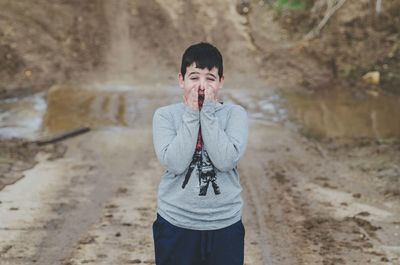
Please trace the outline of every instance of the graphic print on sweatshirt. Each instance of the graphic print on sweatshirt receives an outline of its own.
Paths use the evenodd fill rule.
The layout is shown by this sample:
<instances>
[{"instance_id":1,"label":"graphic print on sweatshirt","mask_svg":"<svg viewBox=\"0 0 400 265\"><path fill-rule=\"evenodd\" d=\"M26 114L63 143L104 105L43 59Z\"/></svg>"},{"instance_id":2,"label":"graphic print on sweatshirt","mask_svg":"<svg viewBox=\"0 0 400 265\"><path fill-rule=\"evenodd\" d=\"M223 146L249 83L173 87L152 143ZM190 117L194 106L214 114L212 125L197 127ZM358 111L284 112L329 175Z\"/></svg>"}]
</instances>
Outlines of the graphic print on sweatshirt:
<instances>
[{"instance_id":1,"label":"graphic print on sweatshirt","mask_svg":"<svg viewBox=\"0 0 400 265\"><path fill-rule=\"evenodd\" d=\"M181 188L185 188L194 169L196 169L198 177L199 183L199 196L206 196L210 182L216 196L221 193L218 185L216 181L216 174L212 163L208 155L207 151L203 148L203 144L201 132L201 127L199 131L196 147L192 160L190 164L183 183Z\"/></svg>"}]
</instances>

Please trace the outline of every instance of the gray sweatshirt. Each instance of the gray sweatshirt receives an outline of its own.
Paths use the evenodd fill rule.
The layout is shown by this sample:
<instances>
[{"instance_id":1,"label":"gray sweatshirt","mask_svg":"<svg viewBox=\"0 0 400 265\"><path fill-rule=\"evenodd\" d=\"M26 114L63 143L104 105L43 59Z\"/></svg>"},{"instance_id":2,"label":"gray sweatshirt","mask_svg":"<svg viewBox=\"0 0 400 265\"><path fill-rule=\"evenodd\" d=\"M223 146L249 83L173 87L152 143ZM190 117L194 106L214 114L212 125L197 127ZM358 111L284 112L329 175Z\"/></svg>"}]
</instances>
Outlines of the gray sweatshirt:
<instances>
[{"instance_id":1,"label":"gray sweatshirt","mask_svg":"<svg viewBox=\"0 0 400 265\"><path fill-rule=\"evenodd\" d=\"M231 103L221 103L205 99L201 111L191 109L182 102L158 108L155 112L153 118L153 142L157 158L165 168L159 186L157 200L157 212L170 223L176 226L189 229L204 230L219 229L230 225L240 220L242 215L243 200L241 194L242 188L240 184L240 179L237 169L237 163L244 153L247 145L248 135L248 118L246 110L242 106ZM200 128L203 144L199 151L196 147Z\"/></svg>"}]
</instances>

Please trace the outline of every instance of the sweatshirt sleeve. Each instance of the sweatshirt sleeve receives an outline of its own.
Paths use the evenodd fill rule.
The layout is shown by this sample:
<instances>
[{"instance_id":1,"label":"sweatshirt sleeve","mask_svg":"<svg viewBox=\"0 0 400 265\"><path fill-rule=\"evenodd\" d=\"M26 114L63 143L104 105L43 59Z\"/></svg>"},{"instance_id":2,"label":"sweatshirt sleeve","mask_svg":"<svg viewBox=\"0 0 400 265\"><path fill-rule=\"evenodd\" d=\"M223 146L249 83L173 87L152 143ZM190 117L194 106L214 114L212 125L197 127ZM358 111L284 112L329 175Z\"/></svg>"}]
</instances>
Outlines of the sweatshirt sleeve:
<instances>
[{"instance_id":1,"label":"sweatshirt sleeve","mask_svg":"<svg viewBox=\"0 0 400 265\"><path fill-rule=\"evenodd\" d=\"M176 175L182 174L186 170L190 163L194 153L199 130L199 111L190 109L189 107L185 106L185 111L182 118L182 124L178 130L175 129L172 115L164 109L160 108L155 111L153 118L153 142L157 158L165 167L167 169Z\"/></svg>"},{"instance_id":2,"label":"sweatshirt sleeve","mask_svg":"<svg viewBox=\"0 0 400 265\"><path fill-rule=\"evenodd\" d=\"M225 130L221 128L215 113L215 102L209 100L205 100L200 113L201 130L205 148L214 166L221 171L228 171L234 168L242 155L244 154L247 145L248 135L248 118L246 110L241 105L235 105L232 109L227 121L227 126Z\"/></svg>"}]
</instances>

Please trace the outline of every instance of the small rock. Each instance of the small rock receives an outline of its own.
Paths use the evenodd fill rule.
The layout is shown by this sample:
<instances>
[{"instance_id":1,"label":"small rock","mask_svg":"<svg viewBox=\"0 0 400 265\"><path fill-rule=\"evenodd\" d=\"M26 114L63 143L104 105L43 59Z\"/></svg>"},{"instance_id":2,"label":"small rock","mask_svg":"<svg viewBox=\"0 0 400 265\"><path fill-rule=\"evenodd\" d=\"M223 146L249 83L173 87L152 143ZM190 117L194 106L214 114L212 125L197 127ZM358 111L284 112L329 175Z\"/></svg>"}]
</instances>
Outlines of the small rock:
<instances>
[{"instance_id":1,"label":"small rock","mask_svg":"<svg viewBox=\"0 0 400 265\"><path fill-rule=\"evenodd\" d=\"M116 237L120 237L121 235L120 231L119 233L118 231L115 235Z\"/></svg>"},{"instance_id":2,"label":"small rock","mask_svg":"<svg viewBox=\"0 0 400 265\"><path fill-rule=\"evenodd\" d=\"M95 262L95 260L91 259L87 260L82 260L81 263L84 264Z\"/></svg>"},{"instance_id":3,"label":"small rock","mask_svg":"<svg viewBox=\"0 0 400 265\"><path fill-rule=\"evenodd\" d=\"M351 197L356 198L361 198L361 194L359 193L355 193L351 195L353 196Z\"/></svg>"},{"instance_id":4,"label":"small rock","mask_svg":"<svg viewBox=\"0 0 400 265\"><path fill-rule=\"evenodd\" d=\"M361 216L370 216L370 213L366 211L361 211L363 212L360 212L356 215Z\"/></svg>"},{"instance_id":5,"label":"small rock","mask_svg":"<svg viewBox=\"0 0 400 265\"><path fill-rule=\"evenodd\" d=\"M4 254L8 252L13 246L11 245L7 245L3 247L0 253L0 254Z\"/></svg>"},{"instance_id":6,"label":"small rock","mask_svg":"<svg viewBox=\"0 0 400 265\"><path fill-rule=\"evenodd\" d=\"M367 93L369 95L374 97L378 97L379 96L379 92L374 90L367 90L366 94Z\"/></svg>"},{"instance_id":7,"label":"small rock","mask_svg":"<svg viewBox=\"0 0 400 265\"><path fill-rule=\"evenodd\" d=\"M124 187L119 187L121 188L118 188L117 192L120 193L127 193L128 189Z\"/></svg>"},{"instance_id":8,"label":"small rock","mask_svg":"<svg viewBox=\"0 0 400 265\"><path fill-rule=\"evenodd\" d=\"M242 15L247 15L250 11L250 2L245 0L240 1L236 6L236 9L239 14Z\"/></svg>"},{"instance_id":9,"label":"small rock","mask_svg":"<svg viewBox=\"0 0 400 265\"><path fill-rule=\"evenodd\" d=\"M30 70L26 70L25 69L24 74L26 77L30 77L32 75L32 71Z\"/></svg>"},{"instance_id":10,"label":"small rock","mask_svg":"<svg viewBox=\"0 0 400 265\"><path fill-rule=\"evenodd\" d=\"M129 264L136 264L141 263L143 262L139 259L136 259L128 261Z\"/></svg>"},{"instance_id":11,"label":"small rock","mask_svg":"<svg viewBox=\"0 0 400 265\"><path fill-rule=\"evenodd\" d=\"M87 236L87 237L80 240L79 243L80 244L90 244L95 242L95 238L92 236Z\"/></svg>"},{"instance_id":12,"label":"small rock","mask_svg":"<svg viewBox=\"0 0 400 265\"><path fill-rule=\"evenodd\" d=\"M380 82L380 73L377 71L373 71L366 73L362 78L364 82L369 83L367 84L378 85Z\"/></svg>"},{"instance_id":13,"label":"small rock","mask_svg":"<svg viewBox=\"0 0 400 265\"><path fill-rule=\"evenodd\" d=\"M371 248L374 246L369 242L367 242L363 244L363 248Z\"/></svg>"}]
</instances>

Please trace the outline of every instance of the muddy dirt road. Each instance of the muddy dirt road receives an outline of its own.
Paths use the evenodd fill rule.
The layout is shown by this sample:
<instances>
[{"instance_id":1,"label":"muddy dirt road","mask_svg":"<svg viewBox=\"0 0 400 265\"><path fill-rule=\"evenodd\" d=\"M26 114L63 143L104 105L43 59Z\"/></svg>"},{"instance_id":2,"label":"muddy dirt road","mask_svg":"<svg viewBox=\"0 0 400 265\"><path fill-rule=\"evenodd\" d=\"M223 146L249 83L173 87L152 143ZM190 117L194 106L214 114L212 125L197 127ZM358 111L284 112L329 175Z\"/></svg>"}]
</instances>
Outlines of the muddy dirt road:
<instances>
[{"instance_id":1,"label":"muddy dirt road","mask_svg":"<svg viewBox=\"0 0 400 265\"><path fill-rule=\"evenodd\" d=\"M121 1L115 7L108 1L103 3L106 11L105 20L112 20L109 49L103 58L107 63L95 71L88 73L86 79L93 81L77 85L57 85L45 92L21 98L12 98L0 102L2 110L0 132L2 136L18 135L27 141L41 134L53 134L77 127L88 126L92 129L84 134L42 147L20 144L14 140L2 140L0 158L1 184L6 184L0 191L0 265L39 264L43 265L68 264L154 264L151 224L156 216L156 193L163 170L153 151L151 122L155 108L181 100L181 92L174 80L180 53L187 44L202 39L214 42L223 50L226 57L226 85L221 91L221 100L241 104L249 112L250 132L248 148L238 167L245 201L243 221L246 229L245 244L245 265L302 264L400 264L400 146L389 139L400 137L400 127L397 122L383 117L399 112L398 97L388 100L363 94L340 101L344 91L326 95L277 90L275 84L293 88L302 77L302 72L313 73L318 78L318 63L292 55L291 44L279 27L268 16L262 19L268 29L261 39L267 44L261 49L269 51L273 64L263 68L257 63L264 58L248 27L248 21L237 13L236 6L229 1L218 1L211 10L206 7L216 1L194 1L187 5L174 0L168 5L162 1ZM199 27L192 27L182 22L193 18ZM189 12L193 7L198 11L195 16ZM163 49L165 42L169 43L168 50ZM367 133L357 138L360 131Z\"/></svg>"},{"instance_id":2,"label":"muddy dirt road","mask_svg":"<svg viewBox=\"0 0 400 265\"><path fill-rule=\"evenodd\" d=\"M63 141L66 151L60 159L49 159L49 153L39 152L34 159L39 163L22 173L26 176L14 184L7 186L0 192L1 230L0 243L2 264L117 264L154 263L151 225L155 217L156 193L162 168L154 155L151 134L152 115L158 106L179 100L179 89L171 87L156 96L154 88L121 91L81 90L82 95L72 89L55 87L49 91L48 100L65 100L67 93L73 93L73 104L89 104L86 116L80 116L81 120L71 110L52 108L63 104L49 105L44 125L53 130L68 125L68 121L92 121L93 130L85 134ZM389 157L399 152L384 145L351 146L334 149L304 137L291 127L282 113L282 101L272 89L254 92L231 88L223 93L223 101L239 102L248 109L251 124L248 150L239 166L245 201L244 222L246 229L246 264L396 264L399 256L399 209L398 196L395 192L396 178L390 182L388 175L395 176L398 169ZM386 165L377 182L374 162L379 158ZM384 193L392 185L393 194ZM83 95L90 95L94 98L89 101ZM126 109L121 116L121 107ZM57 113L58 120L51 115ZM264 111L256 112L256 107Z\"/></svg>"}]
</instances>

